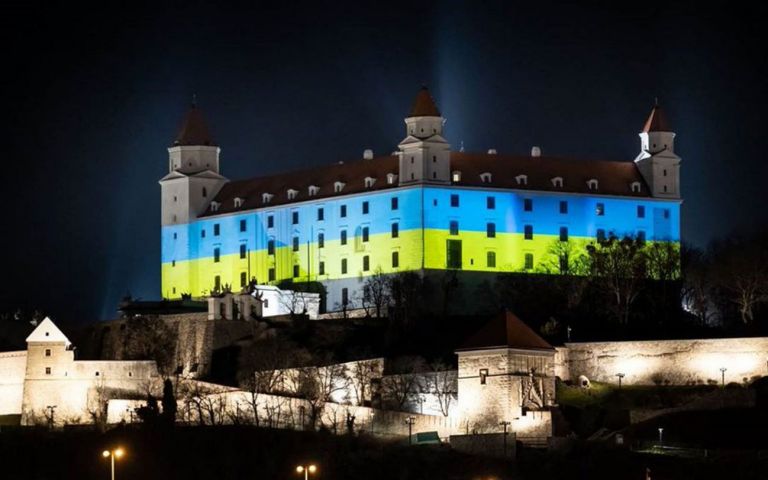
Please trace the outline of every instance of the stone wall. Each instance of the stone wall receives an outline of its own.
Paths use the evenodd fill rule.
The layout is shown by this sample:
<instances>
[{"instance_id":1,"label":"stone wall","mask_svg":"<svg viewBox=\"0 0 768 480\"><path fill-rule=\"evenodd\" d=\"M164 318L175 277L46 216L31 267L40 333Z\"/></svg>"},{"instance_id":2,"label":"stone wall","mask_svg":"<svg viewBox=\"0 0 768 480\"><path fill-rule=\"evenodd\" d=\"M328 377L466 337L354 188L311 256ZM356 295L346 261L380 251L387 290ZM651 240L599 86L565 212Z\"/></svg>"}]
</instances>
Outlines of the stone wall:
<instances>
[{"instance_id":1,"label":"stone wall","mask_svg":"<svg viewBox=\"0 0 768 480\"><path fill-rule=\"evenodd\" d=\"M559 350L556 359L559 376L564 380L576 380L581 374L593 381L618 383L617 373L625 374L621 382L628 385L636 384L641 385L664 384L682 385L697 384L717 384L734 382L743 383L768 374L768 337L751 338L609 342L566 343L567 351ZM722 368L726 369L723 376Z\"/></svg>"},{"instance_id":2,"label":"stone wall","mask_svg":"<svg viewBox=\"0 0 768 480\"><path fill-rule=\"evenodd\" d=\"M0 415L17 415L21 413L23 392L23 386L26 367L27 355L27 351L0 352Z\"/></svg>"}]
</instances>

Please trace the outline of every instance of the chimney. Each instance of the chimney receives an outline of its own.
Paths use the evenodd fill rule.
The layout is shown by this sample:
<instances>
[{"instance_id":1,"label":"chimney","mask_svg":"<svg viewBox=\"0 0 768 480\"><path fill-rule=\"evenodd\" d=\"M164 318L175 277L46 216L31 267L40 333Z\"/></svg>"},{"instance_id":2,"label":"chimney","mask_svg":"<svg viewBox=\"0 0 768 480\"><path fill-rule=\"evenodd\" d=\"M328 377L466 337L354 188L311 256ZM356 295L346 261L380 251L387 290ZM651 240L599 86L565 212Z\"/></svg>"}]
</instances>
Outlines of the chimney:
<instances>
[{"instance_id":1,"label":"chimney","mask_svg":"<svg viewBox=\"0 0 768 480\"><path fill-rule=\"evenodd\" d=\"M531 156L534 157L540 157L541 155L541 148L538 146L533 146L531 149Z\"/></svg>"},{"instance_id":2,"label":"chimney","mask_svg":"<svg viewBox=\"0 0 768 480\"><path fill-rule=\"evenodd\" d=\"M365 149L363 153L363 159L368 160L369 160L373 159L374 155L373 150L371 149Z\"/></svg>"},{"instance_id":3,"label":"chimney","mask_svg":"<svg viewBox=\"0 0 768 480\"><path fill-rule=\"evenodd\" d=\"M497 150L493 148L489 149L487 150L488 155L495 155L497 154Z\"/></svg>"}]
</instances>

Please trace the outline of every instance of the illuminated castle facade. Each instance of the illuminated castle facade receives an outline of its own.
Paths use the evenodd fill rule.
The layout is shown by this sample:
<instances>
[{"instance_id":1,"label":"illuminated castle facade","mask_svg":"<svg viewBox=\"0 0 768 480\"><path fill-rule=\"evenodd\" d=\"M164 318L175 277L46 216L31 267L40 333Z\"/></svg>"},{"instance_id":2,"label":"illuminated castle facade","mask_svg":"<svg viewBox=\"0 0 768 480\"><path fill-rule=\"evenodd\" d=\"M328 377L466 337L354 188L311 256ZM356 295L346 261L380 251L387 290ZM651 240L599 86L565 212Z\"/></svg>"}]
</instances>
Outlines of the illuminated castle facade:
<instances>
[{"instance_id":1,"label":"illuminated castle facade","mask_svg":"<svg viewBox=\"0 0 768 480\"><path fill-rule=\"evenodd\" d=\"M406 119L406 133L395 154L377 158L367 150L363 159L246 180L230 181L220 174L219 148L214 142L198 108L192 105L169 152L168 174L160 181L162 193L162 296L175 299L184 294L200 297L229 285L234 291L254 280L261 284L292 280L296 282L322 282L327 290L326 308L334 311L359 299L364 277L375 273L462 271L494 273L548 271L556 242L568 242L579 247L609 235L633 235L652 241L680 241L680 158L674 154L674 135L659 105L654 107L641 133L641 152L635 161L582 161L542 155L537 146L524 156L452 151L443 134L445 121L425 87L418 94Z\"/></svg>"}]
</instances>

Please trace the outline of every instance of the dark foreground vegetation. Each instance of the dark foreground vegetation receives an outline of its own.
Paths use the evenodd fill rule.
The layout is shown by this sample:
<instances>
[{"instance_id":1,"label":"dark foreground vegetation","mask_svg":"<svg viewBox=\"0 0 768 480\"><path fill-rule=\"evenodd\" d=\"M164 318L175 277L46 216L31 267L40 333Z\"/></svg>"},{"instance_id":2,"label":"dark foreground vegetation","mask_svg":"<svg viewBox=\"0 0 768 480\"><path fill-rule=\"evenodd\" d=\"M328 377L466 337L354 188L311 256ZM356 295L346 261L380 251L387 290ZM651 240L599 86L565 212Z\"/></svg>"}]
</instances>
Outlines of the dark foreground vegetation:
<instances>
[{"instance_id":1,"label":"dark foreground vegetation","mask_svg":"<svg viewBox=\"0 0 768 480\"><path fill-rule=\"evenodd\" d=\"M557 454L536 450L520 450L517 462L507 462L457 453L445 446L408 446L397 440L386 441L363 437L334 436L322 433L272 430L239 427L185 427L160 431L135 428L119 428L103 433L91 430L53 431L3 428L0 434L0 460L2 479L94 479L109 478L108 463L101 456L102 449L121 445L127 453L117 464L117 478L122 479L270 479L299 478L295 471L296 465L312 462L318 465L317 479L509 479L643 479L647 468L651 469L654 479L713 478L762 479L768 462L755 451L716 458L682 458L666 455L639 454L602 443L577 442Z\"/></svg>"}]
</instances>

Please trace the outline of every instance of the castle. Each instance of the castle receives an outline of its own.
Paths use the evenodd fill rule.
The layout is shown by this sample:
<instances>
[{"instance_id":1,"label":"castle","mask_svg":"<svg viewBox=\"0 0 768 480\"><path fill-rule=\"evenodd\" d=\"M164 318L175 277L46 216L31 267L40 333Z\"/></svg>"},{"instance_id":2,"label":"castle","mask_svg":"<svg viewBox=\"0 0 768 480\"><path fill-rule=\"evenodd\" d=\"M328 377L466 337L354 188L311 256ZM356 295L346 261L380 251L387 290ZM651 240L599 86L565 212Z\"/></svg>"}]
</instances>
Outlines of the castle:
<instances>
[{"instance_id":1,"label":"castle","mask_svg":"<svg viewBox=\"0 0 768 480\"><path fill-rule=\"evenodd\" d=\"M640 134L640 153L634 161L581 161L544 155L537 146L526 156L503 155L490 148L485 154L452 150L444 135L444 119L427 89L421 88L405 121L406 133L394 154L376 157L367 149L360 160L245 180L230 181L221 174L220 149L209 132L199 107L192 105L169 152L168 174L160 181L162 193L162 297L172 299L186 294L196 298L226 289L244 288L253 278L263 285L284 282L322 282L328 295L324 302L328 311L347 309L361 297L362 279L378 271L386 275L410 271L425 274L447 270L493 276L503 272L558 272L558 259L553 257L553 244L563 242L580 247L611 235L630 235L646 240L680 242L680 158L674 152L674 134L661 106L655 104Z\"/></svg>"}]
</instances>

